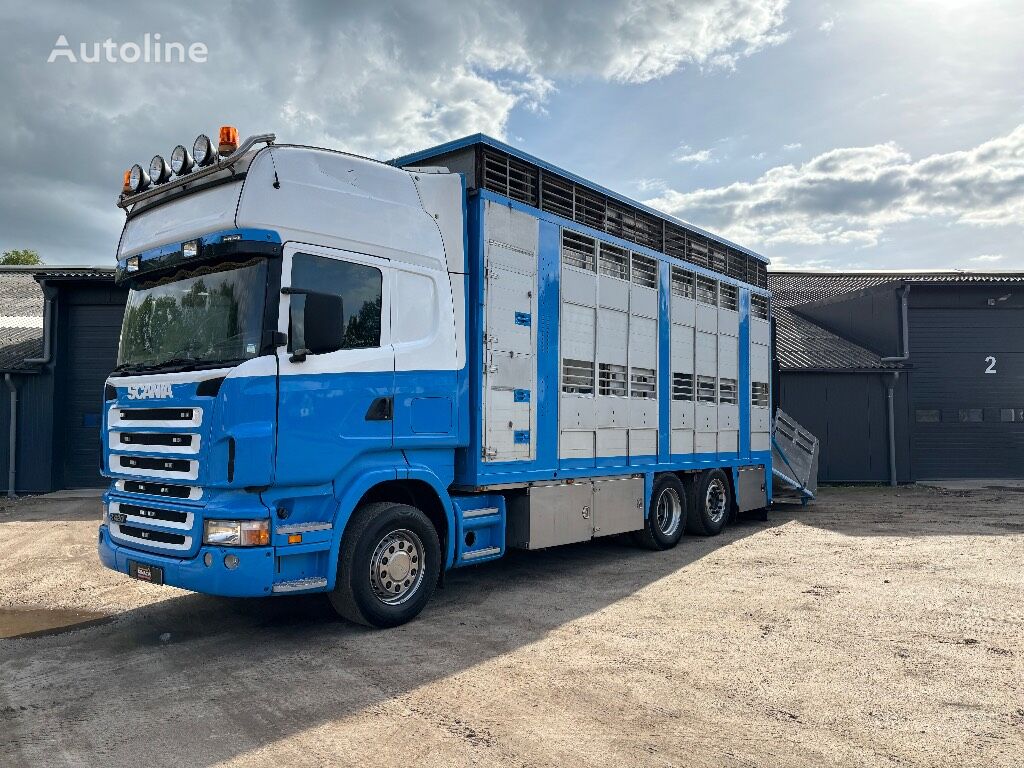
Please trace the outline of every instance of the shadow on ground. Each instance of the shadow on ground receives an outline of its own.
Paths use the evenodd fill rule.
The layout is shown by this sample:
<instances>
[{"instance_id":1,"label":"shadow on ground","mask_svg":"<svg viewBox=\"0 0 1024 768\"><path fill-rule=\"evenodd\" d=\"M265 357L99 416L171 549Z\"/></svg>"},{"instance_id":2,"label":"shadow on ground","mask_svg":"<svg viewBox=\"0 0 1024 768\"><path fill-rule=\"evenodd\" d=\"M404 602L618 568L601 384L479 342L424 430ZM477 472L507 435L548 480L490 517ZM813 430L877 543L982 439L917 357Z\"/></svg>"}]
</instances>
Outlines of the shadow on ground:
<instances>
[{"instance_id":1,"label":"shadow on ground","mask_svg":"<svg viewBox=\"0 0 1024 768\"><path fill-rule=\"evenodd\" d=\"M208 766L250 752L307 729L361 712L440 678L450 676L530 644L570 621L600 610L715 551L774 525L743 519L715 539L686 538L674 551L648 552L617 541L600 541L531 553L513 551L501 561L453 572L422 616L410 625L387 631L368 630L337 620L322 596L261 600L231 600L178 592L162 602L124 612L111 623L48 637L0 641L0 764L7 766L83 763Z\"/></svg>"}]
</instances>

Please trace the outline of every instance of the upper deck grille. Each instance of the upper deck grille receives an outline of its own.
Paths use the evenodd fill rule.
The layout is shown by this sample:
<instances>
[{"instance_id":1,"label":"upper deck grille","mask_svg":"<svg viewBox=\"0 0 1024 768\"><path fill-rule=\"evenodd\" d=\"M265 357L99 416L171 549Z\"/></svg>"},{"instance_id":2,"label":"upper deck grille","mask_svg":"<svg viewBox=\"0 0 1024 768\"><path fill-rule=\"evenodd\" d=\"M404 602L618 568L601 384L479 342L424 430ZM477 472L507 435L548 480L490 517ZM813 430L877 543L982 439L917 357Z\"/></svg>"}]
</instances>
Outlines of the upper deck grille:
<instances>
[{"instance_id":1,"label":"upper deck grille","mask_svg":"<svg viewBox=\"0 0 1024 768\"><path fill-rule=\"evenodd\" d=\"M525 204L576 222L586 226L763 288L767 287L766 266L762 261L741 251L596 191L553 172L511 156L494 147L479 145L477 159L477 185L483 188Z\"/></svg>"}]
</instances>

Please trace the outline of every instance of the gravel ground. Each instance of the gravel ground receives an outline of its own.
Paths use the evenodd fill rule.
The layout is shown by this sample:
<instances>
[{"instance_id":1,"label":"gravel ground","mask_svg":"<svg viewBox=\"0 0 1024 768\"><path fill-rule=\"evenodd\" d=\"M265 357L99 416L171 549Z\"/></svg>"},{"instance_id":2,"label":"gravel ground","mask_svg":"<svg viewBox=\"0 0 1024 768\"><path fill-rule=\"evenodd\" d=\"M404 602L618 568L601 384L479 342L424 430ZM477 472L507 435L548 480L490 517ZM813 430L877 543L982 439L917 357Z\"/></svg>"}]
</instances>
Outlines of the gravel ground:
<instances>
[{"instance_id":1,"label":"gravel ground","mask_svg":"<svg viewBox=\"0 0 1024 768\"><path fill-rule=\"evenodd\" d=\"M42 497L1 509L0 631L41 615L8 610L75 611L85 627L46 636L0 640L0 765L206 766L221 765L823 766L1019 766L1024 763L1024 576L1024 493L1007 487L955 492L915 488L825 488L814 505L776 509L768 523L742 521L716 539L686 539L676 550L653 554L610 541L524 554L454 574L420 619L400 629L377 633L334 620L322 599L224 600L134 582L99 567L94 551L98 500Z\"/></svg>"}]
</instances>

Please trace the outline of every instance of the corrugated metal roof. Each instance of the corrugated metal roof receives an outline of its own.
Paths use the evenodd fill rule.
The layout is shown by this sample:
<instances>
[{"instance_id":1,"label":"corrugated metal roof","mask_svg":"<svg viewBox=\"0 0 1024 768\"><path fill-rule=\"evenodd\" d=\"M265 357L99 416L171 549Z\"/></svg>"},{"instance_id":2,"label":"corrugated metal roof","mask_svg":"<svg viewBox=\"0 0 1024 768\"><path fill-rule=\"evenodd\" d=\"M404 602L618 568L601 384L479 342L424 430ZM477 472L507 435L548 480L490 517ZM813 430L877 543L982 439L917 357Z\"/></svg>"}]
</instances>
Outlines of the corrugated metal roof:
<instances>
[{"instance_id":1,"label":"corrugated metal roof","mask_svg":"<svg viewBox=\"0 0 1024 768\"><path fill-rule=\"evenodd\" d=\"M1008 271L969 272L965 271L864 271L840 273L829 273L814 271L769 271L768 280L776 323L777 350L780 366L783 370L819 369L824 370L888 370L901 368L897 363L883 363L880 355L830 331L792 310L801 306L887 285L910 284L967 284L1024 282L1024 273Z\"/></svg>"},{"instance_id":2,"label":"corrugated metal roof","mask_svg":"<svg viewBox=\"0 0 1024 768\"><path fill-rule=\"evenodd\" d=\"M900 368L898 364L883 362L880 355L836 334L785 308L775 305L774 312L776 327L776 352L781 370L887 370Z\"/></svg>"},{"instance_id":3,"label":"corrugated metal roof","mask_svg":"<svg viewBox=\"0 0 1024 768\"><path fill-rule=\"evenodd\" d=\"M24 365L24 360L42 356L42 334L43 294L31 271L0 268L0 371L24 370L33 367Z\"/></svg>"},{"instance_id":4,"label":"corrugated metal roof","mask_svg":"<svg viewBox=\"0 0 1024 768\"><path fill-rule=\"evenodd\" d=\"M43 331L42 324L44 302L39 280L92 280L113 281L114 268L98 267L0 265L0 372L7 372L31 370L37 366L25 364L24 360L41 357L43 350Z\"/></svg>"},{"instance_id":5,"label":"corrugated metal roof","mask_svg":"<svg viewBox=\"0 0 1024 768\"><path fill-rule=\"evenodd\" d=\"M891 283L930 284L968 284L1024 282L1024 273L1017 271L992 271L978 272L956 271L865 271L838 273L828 273L813 271L768 271L768 282L775 306L790 307L825 300L848 293L872 288Z\"/></svg>"}]
</instances>

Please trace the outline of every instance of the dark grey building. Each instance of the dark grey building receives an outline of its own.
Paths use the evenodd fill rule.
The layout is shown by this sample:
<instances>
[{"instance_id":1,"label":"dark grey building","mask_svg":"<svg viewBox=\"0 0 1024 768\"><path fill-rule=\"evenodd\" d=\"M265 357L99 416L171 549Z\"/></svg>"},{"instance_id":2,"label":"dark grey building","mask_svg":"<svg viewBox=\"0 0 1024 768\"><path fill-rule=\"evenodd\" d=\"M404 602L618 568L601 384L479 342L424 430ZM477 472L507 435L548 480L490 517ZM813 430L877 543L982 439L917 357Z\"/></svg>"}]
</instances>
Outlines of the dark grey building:
<instances>
[{"instance_id":1,"label":"dark grey building","mask_svg":"<svg viewBox=\"0 0 1024 768\"><path fill-rule=\"evenodd\" d=\"M894 475L899 482L925 479L1024 477L1024 273L994 272L852 273L770 272L769 285L773 292L779 372L776 388L777 403L820 439L819 479L823 482L886 482Z\"/></svg>"},{"instance_id":2,"label":"dark grey building","mask_svg":"<svg viewBox=\"0 0 1024 768\"><path fill-rule=\"evenodd\" d=\"M116 362L117 345L127 292L113 285L113 270L97 268L0 267L0 376L4 381L4 406L0 411L0 491L10 491L12 476L17 493L44 492L66 488L99 486L104 483L98 471L100 456L100 421L104 381Z\"/></svg>"}]
</instances>

